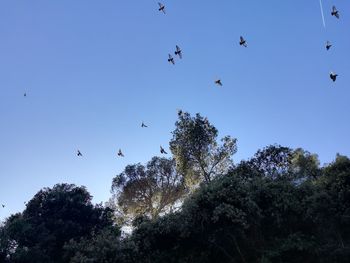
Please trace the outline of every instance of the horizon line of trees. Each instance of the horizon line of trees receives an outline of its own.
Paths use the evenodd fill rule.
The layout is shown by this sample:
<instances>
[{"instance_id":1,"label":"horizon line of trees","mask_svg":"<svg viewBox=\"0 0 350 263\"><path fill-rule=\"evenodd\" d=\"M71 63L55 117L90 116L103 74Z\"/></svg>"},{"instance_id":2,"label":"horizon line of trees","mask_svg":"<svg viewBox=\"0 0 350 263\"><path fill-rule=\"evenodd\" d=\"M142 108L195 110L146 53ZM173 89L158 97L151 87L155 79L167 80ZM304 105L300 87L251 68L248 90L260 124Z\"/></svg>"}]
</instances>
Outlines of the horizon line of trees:
<instances>
[{"instance_id":1,"label":"horizon line of trees","mask_svg":"<svg viewBox=\"0 0 350 263\"><path fill-rule=\"evenodd\" d=\"M192 116L186 112L179 111L170 145L171 158L153 157L147 164L130 164L112 180L111 197L105 206L92 204L90 195L86 188L68 184L58 184L51 188L43 188L28 202L24 211L10 216L0 226L0 262L157 262L204 262L240 262L244 263L257 262L265 263L282 262L318 262L322 263L337 262L350 262L350 161L348 157L337 154L335 161L321 167L317 156L300 148L294 149L277 145L270 145L260 150L250 159L234 164L231 157L237 152L237 140L229 136L218 139L218 131L207 119L198 114ZM133 231L125 234L121 229L126 225Z\"/></svg>"}]
</instances>

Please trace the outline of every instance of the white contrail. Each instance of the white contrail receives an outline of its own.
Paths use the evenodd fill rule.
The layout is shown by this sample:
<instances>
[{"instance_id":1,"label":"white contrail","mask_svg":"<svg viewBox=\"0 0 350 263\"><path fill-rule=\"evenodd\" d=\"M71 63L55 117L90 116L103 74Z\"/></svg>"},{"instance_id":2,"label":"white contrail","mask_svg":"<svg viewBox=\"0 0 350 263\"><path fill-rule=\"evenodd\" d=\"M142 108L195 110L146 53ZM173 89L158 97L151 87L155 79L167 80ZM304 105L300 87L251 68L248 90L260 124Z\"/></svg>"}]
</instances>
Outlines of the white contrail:
<instances>
[{"instance_id":1,"label":"white contrail","mask_svg":"<svg viewBox=\"0 0 350 263\"><path fill-rule=\"evenodd\" d=\"M326 28L325 19L323 9L322 0L319 0L320 4L321 14L324 28Z\"/></svg>"}]
</instances>

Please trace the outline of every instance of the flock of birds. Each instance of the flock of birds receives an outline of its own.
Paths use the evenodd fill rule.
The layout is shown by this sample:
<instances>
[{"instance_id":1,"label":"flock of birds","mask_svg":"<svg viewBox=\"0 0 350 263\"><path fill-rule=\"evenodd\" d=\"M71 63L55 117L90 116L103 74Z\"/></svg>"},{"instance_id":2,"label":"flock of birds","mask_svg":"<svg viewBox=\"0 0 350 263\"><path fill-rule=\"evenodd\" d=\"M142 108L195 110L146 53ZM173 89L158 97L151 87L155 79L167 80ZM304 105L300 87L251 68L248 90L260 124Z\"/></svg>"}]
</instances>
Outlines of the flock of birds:
<instances>
[{"instance_id":1,"label":"flock of birds","mask_svg":"<svg viewBox=\"0 0 350 263\"><path fill-rule=\"evenodd\" d=\"M117 156L122 157L124 157L125 156L121 149L119 149L117 153ZM160 153L163 154L167 154L167 153L161 145L160 147ZM79 149L77 151L77 155L78 157L82 157L83 155ZM148 127L143 121L141 124L141 128L146 128ZM181 109L179 112L179 115L183 114L182 113Z\"/></svg>"},{"instance_id":2,"label":"flock of birds","mask_svg":"<svg viewBox=\"0 0 350 263\"><path fill-rule=\"evenodd\" d=\"M331 16L337 17L335 18L339 19L340 17L339 12L335 6L332 7ZM240 38L239 45L244 47L247 48L248 46L247 42L242 35ZM182 51L178 45L176 45L175 55L179 56L180 59L182 59ZM338 76L338 74L337 74L332 71L331 71L329 76L332 81L335 82ZM159 2L158 1L159 9L157 9L165 14L166 14L166 12L165 5ZM174 65L175 65L175 61L174 57L170 54L168 54L168 62ZM221 79L217 79L216 81L215 79L215 84L219 86L223 86ZM328 51L332 46L332 45L328 40L326 43L326 50Z\"/></svg>"},{"instance_id":3,"label":"flock of birds","mask_svg":"<svg viewBox=\"0 0 350 263\"><path fill-rule=\"evenodd\" d=\"M335 6L332 7L331 15L337 18L338 20L340 17L339 12ZM333 82L335 82L338 76L339 75L333 72L330 72L330 77ZM326 43L326 49L329 50L332 46L332 45L328 40Z\"/></svg>"},{"instance_id":4,"label":"flock of birds","mask_svg":"<svg viewBox=\"0 0 350 263\"><path fill-rule=\"evenodd\" d=\"M183 54L181 48L177 45L176 45L174 53L176 58L177 57L182 60ZM331 16L333 16L339 20L340 16L339 12L335 6L333 6L331 12ZM240 36L239 45L246 48L248 47L248 44L246 40L243 36ZM158 3L159 7L158 10L164 14L166 14L166 9L165 5L159 2ZM329 76L332 81L335 82L338 76L338 74L332 71ZM168 54L168 62L172 64L173 65L175 65L175 58L170 54ZM332 47L331 41L327 41L325 46L327 51ZM214 83L219 86L223 86L221 79L216 79ZM121 149L119 149L117 153L118 158L119 157L123 157L125 156ZM163 154L167 154L167 153L161 145L160 147L160 153ZM77 156L79 157L83 157L83 155L79 149L77 151ZM141 124L141 128L146 128L148 127L143 121ZM182 112L180 109L177 113L181 116ZM27 98L27 93L26 92L22 95ZM2 208L5 208L5 204L1 204Z\"/></svg>"}]
</instances>

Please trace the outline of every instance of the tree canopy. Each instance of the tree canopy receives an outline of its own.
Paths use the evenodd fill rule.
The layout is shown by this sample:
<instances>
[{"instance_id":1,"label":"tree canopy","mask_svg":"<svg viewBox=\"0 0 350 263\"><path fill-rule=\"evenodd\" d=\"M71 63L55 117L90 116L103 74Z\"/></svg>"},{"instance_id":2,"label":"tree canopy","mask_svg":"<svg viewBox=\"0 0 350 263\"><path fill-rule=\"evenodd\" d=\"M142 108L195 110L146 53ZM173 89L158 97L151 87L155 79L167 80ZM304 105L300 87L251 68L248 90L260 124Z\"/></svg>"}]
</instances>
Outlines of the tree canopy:
<instances>
[{"instance_id":1,"label":"tree canopy","mask_svg":"<svg viewBox=\"0 0 350 263\"><path fill-rule=\"evenodd\" d=\"M122 237L118 227L113 223L110 209L92 205L90 196L85 188L65 184L43 189L36 194L24 211L8 218L0 228L0 262L113 262L132 263L136 262L205 263L215 262L230 263L238 262L245 263L263 262L268 263L280 262L343 263L350 261L350 158L338 155L333 163L320 168L317 156L301 149L296 150L276 145L259 150L250 160L244 161L233 167L225 175L216 177L204 184L188 195L179 210L162 214L152 218L140 216L134 220L134 228L131 234ZM165 167L173 167L167 172L175 173L174 160L155 158L143 168L137 165L129 171L135 172L135 168L143 178L159 173Z\"/></svg>"},{"instance_id":2,"label":"tree canopy","mask_svg":"<svg viewBox=\"0 0 350 263\"><path fill-rule=\"evenodd\" d=\"M350 205L349 201L350 183L350 160L343 156L338 156L335 162L323 168L317 167L318 173L316 177L313 172L301 181L294 181L300 174L300 169L287 169L286 178L276 178L274 169L251 170L251 175L244 162L238 165L225 176L214 179L208 184L203 185L184 202L181 211L159 218L155 221L145 221L140 223L126 243L133 244L135 253L129 253L129 262L222 262L324 262L349 262L350 258ZM283 167L286 163L284 158L273 158L260 152L250 161L255 161L256 156L265 156L263 162L266 167ZM281 153L294 153L292 160L300 154L300 148L296 151L282 147L274 146L273 152ZM310 169L314 169L314 162L311 162ZM309 158L311 154L303 154ZM246 176L241 176L243 170Z\"/></svg>"},{"instance_id":3,"label":"tree canopy","mask_svg":"<svg viewBox=\"0 0 350 263\"><path fill-rule=\"evenodd\" d=\"M72 239L77 239L90 236L92 233L97 232L107 226L113 225L112 216L112 212L110 209L92 205L91 200L91 196L84 187L80 187L70 184L59 184L51 188L45 188L41 190L29 201L25 210L8 218L1 230L1 253L7 257L12 262L62 262L63 248L64 244Z\"/></svg>"},{"instance_id":4,"label":"tree canopy","mask_svg":"<svg viewBox=\"0 0 350 263\"><path fill-rule=\"evenodd\" d=\"M236 150L236 140L229 137L224 137L222 146L217 143L218 130L199 114L192 118L188 113L180 112L170 145L174 158L153 157L146 165L136 164L126 166L123 172L112 179L112 199L124 216L133 219L131 233L121 233L124 222L115 220L115 211L106 206L92 204L90 195L85 188L67 184L60 184L40 190L28 203L25 211L10 216L0 226L0 262L98 262L133 263L137 262L156 263L209 263L213 262L230 263L277 263L281 262L290 263L308 262L313 263L350 263L350 158L338 154L332 163L321 167L317 155L300 148L294 149L278 145L270 145L258 151L252 158L233 165L231 157Z\"/></svg>"},{"instance_id":5,"label":"tree canopy","mask_svg":"<svg viewBox=\"0 0 350 263\"><path fill-rule=\"evenodd\" d=\"M184 179L182 175L175 170L175 160L170 159L155 157L144 166L140 164L128 165L122 173L114 177L112 184L112 192L116 199L118 205L124 213L132 218L139 216L147 216L153 219L164 213L171 211L177 201L183 197L186 190L184 183Z\"/></svg>"},{"instance_id":6,"label":"tree canopy","mask_svg":"<svg viewBox=\"0 0 350 263\"><path fill-rule=\"evenodd\" d=\"M194 185L201 181L209 182L217 175L225 174L232 165L231 156L237 151L236 140L227 135L221 139L221 144L217 142L218 130L209 122L207 118L203 118L198 112L194 118L187 112L180 111L178 115L178 119L175 124L175 129L172 133L173 137L170 143L170 149L176 161L177 169L185 175L186 183L189 185Z\"/></svg>"}]
</instances>

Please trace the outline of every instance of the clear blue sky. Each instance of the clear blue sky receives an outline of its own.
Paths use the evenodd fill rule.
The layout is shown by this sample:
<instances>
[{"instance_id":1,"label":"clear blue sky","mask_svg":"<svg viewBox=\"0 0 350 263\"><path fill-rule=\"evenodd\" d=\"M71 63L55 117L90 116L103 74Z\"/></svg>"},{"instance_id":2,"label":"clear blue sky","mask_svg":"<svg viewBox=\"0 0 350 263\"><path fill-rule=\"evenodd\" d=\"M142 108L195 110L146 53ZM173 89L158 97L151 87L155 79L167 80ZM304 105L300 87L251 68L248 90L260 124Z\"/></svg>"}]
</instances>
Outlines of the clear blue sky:
<instances>
[{"instance_id":1,"label":"clear blue sky","mask_svg":"<svg viewBox=\"0 0 350 263\"><path fill-rule=\"evenodd\" d=\"M111 179L128 164L147 161L159 153L159 144L167 148L177 116L176 109L180 108L193 113L199 112L208 118L220 131L220 136L228 134L238 139L238 152L234 157L235 162L252 156L259 148L275 143L293 147L301 147L318 154L322 163L332 162L337 152L350 156L350 55L350 2L343 0L323 0L327 29L323 28L318 0L269 1L227 0L218 1L200 0L166 0L167 15L158 12L158 1L144 0L130 1L108 0L62 0L58 1L36 0L31 1L3 0L0 5L0 203L7 204L5 209L0 208L0 219L24 208L23 202L28 200L41 188L63 182L85 185L94 197L94 202L107 201L110 196ZM176 44L182 47L184 58L174 66L167 63L167 53L173 52ZM341 20L329 16L332 4L338 6ZM338 82L332 83L328 76L332 69L339 74ZM240 34L246 38L249 46L245 48L238 46ZM329 39L335 47L327 52L324 45ZM118 148L123 148L125 159L116 158ZM223 88L213 85L216 78L222 78ZM142 120L150 126L146 129L139 128ZM76 156L77 148L84 154L83 159Z\"/></svg>"}]
</instances>

